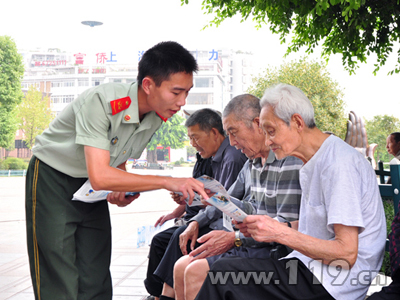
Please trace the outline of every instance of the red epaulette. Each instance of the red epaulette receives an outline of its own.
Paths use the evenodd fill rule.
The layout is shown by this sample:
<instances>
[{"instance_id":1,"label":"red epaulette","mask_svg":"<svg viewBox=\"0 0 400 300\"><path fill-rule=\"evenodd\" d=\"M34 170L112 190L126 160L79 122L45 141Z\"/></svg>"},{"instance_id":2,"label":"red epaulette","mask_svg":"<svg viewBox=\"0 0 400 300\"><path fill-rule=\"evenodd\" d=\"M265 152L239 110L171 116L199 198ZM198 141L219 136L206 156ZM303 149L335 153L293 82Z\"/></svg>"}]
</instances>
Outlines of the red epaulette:
<instances>
[{"instance_id":1,"label":"red epaulette","mask_svg":"<svg viewBox=\"0 0 400 300\"><path fill-rule=\"evenodd\" d=\"M167 118L162 117L159 113L156 112L156 114L165 122L169 119Z\"/></svg>"},{"instance_id":2,"label":"red epaulette","mask_svg":"<svg viewBox=\"0 0 400 300\"><path fill-rule=\"evenodd\" d=\"M131 104L131 100L129 96L122 98L111 101L110 102L111 107L112 111L112 115L114 115L128 108L129 108L130 104Z\"/></svg>"}]
</instances>

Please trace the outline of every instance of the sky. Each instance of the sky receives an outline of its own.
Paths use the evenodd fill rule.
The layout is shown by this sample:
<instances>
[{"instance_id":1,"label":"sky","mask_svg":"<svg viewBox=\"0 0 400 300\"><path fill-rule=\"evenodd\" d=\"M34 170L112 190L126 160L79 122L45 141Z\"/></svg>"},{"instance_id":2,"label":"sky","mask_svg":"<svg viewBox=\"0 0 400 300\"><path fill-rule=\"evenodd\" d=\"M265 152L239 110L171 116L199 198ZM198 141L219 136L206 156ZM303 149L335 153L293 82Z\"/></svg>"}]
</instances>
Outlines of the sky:
<instances>
[{"instance_id":1,"label":"sky","mask_svg":"<svg viewBox=\"0 0 400 300\"><path fill-rule=\"evenodd\" d=\"M100 51L118 53L118 60L132 63L137 62L137 51L145 50L159 42L169 40L177 41L189 50L229 49L253 52L258 67L257 74L269 66L278 66L285 61L290 61L306 55L304 50L284 58L287 45L280 44L279 36L271 33L266 25L257 30L252 19L241 23L239 16L225 21L218 27L213 26L202 30L214 17L205 14L201 7L202 0L189 0L189 5L181 5L181 0L115 0L111 1L97 0L70 0L66 1L42 0L13 0L2 3L0 14L0 36L5 35L12 37L19 49L29 50L36 49L59 48L63 51L94 53ZM342 65L340 55L330 57L328 68L333 80L337 82L344 93L345 112L354 111L360 116L369 119L376 115L393 115L400 118L399 74L388 76L387 74L395 63L397 55L392 55L385 66L379 72L376 77L372 73L375 60L371 57L367 64L361 64L355 75L349 75ZM91 28L80 23L86 20L94 20L103 22L102 26ZM309 58L320 59L319 50Z\"/></svg>"}]
</instances>

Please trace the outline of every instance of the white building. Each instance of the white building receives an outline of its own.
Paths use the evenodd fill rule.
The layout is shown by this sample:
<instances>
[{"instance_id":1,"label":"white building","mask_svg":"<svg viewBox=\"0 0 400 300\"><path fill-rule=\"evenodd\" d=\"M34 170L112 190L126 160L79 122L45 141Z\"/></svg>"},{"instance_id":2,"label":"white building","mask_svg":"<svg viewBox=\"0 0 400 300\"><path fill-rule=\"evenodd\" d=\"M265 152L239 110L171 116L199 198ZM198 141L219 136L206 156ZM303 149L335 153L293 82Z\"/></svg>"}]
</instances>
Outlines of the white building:
<instances>
[{"instance_id":1,"label":"white building","mask_svg":"<svg viewBox=\"0 0 400 300\"><path fill-rule=\"evenodd\" d=\"M137 63L123 64L118 62L115 58L116 54L103 52L96 54L97 58L94 62L88 63L89 59L84 53L68 53L62 52L58 49L49 49L45 51L27 51L20 53L24 56L25 72L21 87L25 90L32 84L50 96L50 108L58 114L66 105L72 101L82 92L90 87L109 82L132 82L136 80L137 74ZM245 92L251 83L252 65L252 55L225 49L226 50L196 50L191 52L198 62L199 72L194 75L194 86L189 94L184 110L192 111L206 107L221 111L230 99L237 95Z\"/></svg>"},{"instance_id":2,"label":"white building","mask_svg":"<svg viewBox=\"0 0 400 300\"><path fill-rule=\"evenodd\" d=\"M22 82L22 91L27 91L29 86L33 85L45 95L50 97L49 105L52 111L57 115L71 102L87 89L103 83L114 82L128 83L136 81L138 69L137 62L121 63L114 52L101 52L90 55L83 53L65 53L58 49L46 49L48 50L21 51L25 66L25 73ZM209 108L222 112L225 106L234 96L245 93L251 83L252 65L252 55L248 53L243 53L225 49L213 50L198 50L190 51L198 62L199 70L194 76L194 85L188 96L184 110L190 113L198 109ZM179 160L183 153L172 150L170 154L171 161ZM144 51L138 51L139 60Z\"/></svg>"}]
</instances>

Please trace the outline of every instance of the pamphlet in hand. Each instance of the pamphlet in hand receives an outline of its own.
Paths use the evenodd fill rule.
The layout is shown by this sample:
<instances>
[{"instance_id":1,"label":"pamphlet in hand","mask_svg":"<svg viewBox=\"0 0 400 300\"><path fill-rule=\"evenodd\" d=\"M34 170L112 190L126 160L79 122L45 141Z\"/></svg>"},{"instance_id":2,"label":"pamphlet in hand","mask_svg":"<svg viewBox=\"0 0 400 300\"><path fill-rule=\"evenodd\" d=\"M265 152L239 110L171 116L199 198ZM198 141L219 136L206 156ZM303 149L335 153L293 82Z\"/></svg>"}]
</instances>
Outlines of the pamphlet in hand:
<instances>
[{"instance_id":1,"label":"pamphlet in hand","mask_svg":"<svg viewBox=\"0 0 400 300\"><path fill-rule=\"evenodd\" d=\"M186 198L185 201L190 207L197 206L204 206L204 205L201 201L200 195L195 192L195 195L193 199L192 204L189 204L188 201L189 201L189 197ZM181 195L181 196L184 195L180 192L175 192L175 193Z\"/></svg>"},{"instance_id":2,"label":"pamphlet in hand","mask_svg":"<svg viewBox=\"0 0 400 300\"><path fill-rule=\"evenodd\" d=\"M204 175L196 179L204 184L205 189L209 189L211 192L216 193L206 201L210 204L216 207L224 213L230 217L238 222L242 222L247 215L247 214L234 204L230 201L230 197L223 185L216 180L206 175Z\"/></svg>"},{"instance_id":3,"label":"pamphlet in hand","mask_svg":"<svg viewBox=\"0 0 400 300\"><path fill-rule=\"evenodd\" d=\"M97 202L102 200L106 200L107 196L112 191L99 190L101 191L95 191L92 187L90 183L89 178L82 186L79 190L74 193L73 196L72 200L76 201L80 201L88 203L92 203ZM137 192L128 192L127 191L126 196L133 196L139 193Z\"/></svg>"}]
</instances>

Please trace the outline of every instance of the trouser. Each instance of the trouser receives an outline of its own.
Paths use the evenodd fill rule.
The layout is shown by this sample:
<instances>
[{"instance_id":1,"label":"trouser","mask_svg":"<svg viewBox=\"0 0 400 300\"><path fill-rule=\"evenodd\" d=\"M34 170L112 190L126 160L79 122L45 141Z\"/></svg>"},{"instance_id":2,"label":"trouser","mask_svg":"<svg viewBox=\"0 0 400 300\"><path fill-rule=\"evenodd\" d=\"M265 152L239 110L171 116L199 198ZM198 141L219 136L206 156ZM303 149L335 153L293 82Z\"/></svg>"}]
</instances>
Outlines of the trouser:
<instances>
[{"instance_id":1,"label":"trouser","mask_svg":"<svg viewBox=\"0 0 400 300\"><path fill-rule=\"evenodd\" d=\"M335 300L317 280L314 276L302 262L296 258L277 260L270 258L265 259L234 257L220 258L212 265L211 269L196 298L196 300L210 299L215 300L219 299L240 300L246 299L279 300Z\"/></svg>"},{"instance_id":2,"label":"trouser","mask_svg":"<svg viewBox=\"0 0 400 300\"><path fill-rule=\"evenodd\" d=\"M253 248L251 247L234 247L230 249L224 253L218 255L212 256L206 258L210 268L214 262L222 258L227 257L231 257L254 258L260 258L264 259L268 258L279 259L288 255L289 253L288 248L283 245L269 245L265 243L264 247Z\"/></svg>"},{"instance_id":3,"label":"trouser","mask_svg":"<svg viewBox=\"0 0 400 300\"><path fill-rule=\"evenodd\" d=\"M161 281L166 283L173 288L173 275L174 265L177 260L183 256L179 244L179 237L182 232L188 227L186 225L180 227L176 230L174 232L168 244L166 251L157 268L153 274L158 277ZM199 237L213 230L207 226L200 229L198 237ZM188 241L187 252L190 253L190 245L191 241ZM197 247L201 244L197 243L197 241L195 247Z\"/></svg>"},{"instance_id":4,"label":"trouser","mask_svg":"<svg viewBox=\"0 0 400 300\"><path fill-rule=\"evenodd\" d=\"M108 300L112 298L112 289L111 278L109 269L111 253L111 227L107 201L102 201L90 204L71 200L74 192L78 190L87 178L73 178L50 167L35 157L31 158L26 178L26 214L27 242L30 268L34 292L36 300Z\"/></svg>"},{"instance_id":5,"label":"trouser","mask_svg":"<svg viewBox=\"0 0 400 300\"><path fill-rule=\"evenodd\" d=\"M163 283L160 278L159 278L153 274L157 268L164 255L167 248L169 242L173 234L179 227L174 226L160 232L153 237L151 243L149 253L149 258L146 277L144 281L144 284L149 294L158 297L160 296L163 288Z\"/></svg>"},{"instance_id":6,"label":"trouser","mask_svg":"<svg viewBox=\"0 0 400 300\"><path fill-rule=\"evenodd\" d=\"M400 282L395 280L387 287L383 287L381 291L373 294L369 297L368 296L368 300L396 300L400 299Z\"/></svg>"}]
</instances>

